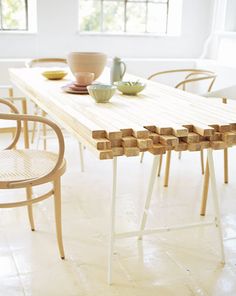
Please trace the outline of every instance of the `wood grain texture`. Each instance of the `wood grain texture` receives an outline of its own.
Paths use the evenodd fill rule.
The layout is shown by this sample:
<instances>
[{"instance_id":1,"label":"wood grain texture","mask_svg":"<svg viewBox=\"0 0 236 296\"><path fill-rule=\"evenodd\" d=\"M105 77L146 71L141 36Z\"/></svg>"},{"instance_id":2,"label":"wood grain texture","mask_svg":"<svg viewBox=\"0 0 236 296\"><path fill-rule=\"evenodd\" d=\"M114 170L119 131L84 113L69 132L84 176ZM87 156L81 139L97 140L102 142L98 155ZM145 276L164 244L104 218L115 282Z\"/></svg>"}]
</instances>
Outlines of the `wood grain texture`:
<instances>
[{"instance_id":1,"label":"wood grain texture","mask_svg":"<svg viewBox=\"0 0 236 296\"><path fill-rule=\"evenodd\" d=\"M65 80L53 81L46 80L41 74L43 69L10 69L10 75L13 83L54 119L80 139L80 141L101 159L110 159L117 155L136 156L142 151L148 151L153 154L162 154L170 150L181 151L197 151L211 147L215 149L224 149L236 144L236 103L234 107L215 101L152 81L145 81L147 85L143 92L136 96L125 96L117 92L112 98L110 102L105 104L96 104L89 95L82 95L68 94L62 91L61 87L70 82L73 78L69 76ZM109 83L109 72L107 68L99 79L100 82ZM127 79L138 80L135 76L127 75Z\"/></svg>"}]
</instances>

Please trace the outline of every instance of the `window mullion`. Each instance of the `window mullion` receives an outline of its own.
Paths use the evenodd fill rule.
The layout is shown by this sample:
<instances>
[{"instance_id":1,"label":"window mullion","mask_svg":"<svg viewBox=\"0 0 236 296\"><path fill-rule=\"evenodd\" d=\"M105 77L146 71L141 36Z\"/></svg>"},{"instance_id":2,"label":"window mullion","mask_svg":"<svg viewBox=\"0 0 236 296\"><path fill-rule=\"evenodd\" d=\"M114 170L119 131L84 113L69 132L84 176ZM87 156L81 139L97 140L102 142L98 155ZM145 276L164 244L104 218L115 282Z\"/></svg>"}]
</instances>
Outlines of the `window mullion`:
<instances>
[{"instance_id":1,"label":"window mullion","mask_svg":"<svg viewBox=\"0 0 236 296\"><path fill-rule=\"evenodd\" d=\"M167 4L167 9L166 22L166 29L165 33L167 34L168 33L168 29L169 15L169 0L168 0L166 6Z\"/></svg>"},{"instance_id":2,"label":"window mullion","mask_svg":"<svg viewBox=\"0 0 236 296\"><path fill-rule=\"evenodd\" d=\"M124 32L127 32L127 4L128 0L124 0Z\"/></svg>"},{"instance_id":3,"label":"window mullion","mask_svg":"<svg viewBox=\"0 0 236 296\"><path fill-rule=\"evenodd\" d=\"M29 28L29 22L28 18L29 20L28 13L28 0L25 0L25 10L26 24L26 30L30 29Z\"/></svg>"},{"instance_id":4,"label":"window mullion","mask_svg":"<svg viewBox=\"0 0 236 296\"><path fill-rule=\"evenodd\" d=\"M103 23L104 13L104 2L105 1L101 0L101 11L100 24L100 28L102 33L104 30L104 23L103 25L104 21Z\"/></svg>"},{"instance_id":5,"label":"window mullion","mask_svg":"<svg viewBox=\"0 0 236 296\"><path fill-rule=\"evenodd\" d=\"M3 28L3 23L2 10L2 0L0 0L0 30L4 29Z\"/></svg>"},{"instance_id":6,"label":"window mullion","mask_svg":"<svg viewBox=\"0 0 236 296\"><path fill-rule=\"evenodd\" d=\"M146 4L145 2L146 6L145 9L146 7L145 14L145 33L149 32L148 31L147 29L148 23L148 2L150 1L146 0Z\"/></svg>"}]
</instances>

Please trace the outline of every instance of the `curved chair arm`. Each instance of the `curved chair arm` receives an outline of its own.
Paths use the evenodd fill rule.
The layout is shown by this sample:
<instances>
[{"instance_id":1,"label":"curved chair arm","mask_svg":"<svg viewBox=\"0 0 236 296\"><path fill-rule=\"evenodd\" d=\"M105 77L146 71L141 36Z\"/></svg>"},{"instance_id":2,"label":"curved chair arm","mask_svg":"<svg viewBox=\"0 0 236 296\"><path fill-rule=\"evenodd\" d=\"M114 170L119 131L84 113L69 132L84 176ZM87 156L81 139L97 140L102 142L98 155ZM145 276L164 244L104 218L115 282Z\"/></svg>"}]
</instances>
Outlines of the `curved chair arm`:
<instances>
[{"instance_id":1,"label":"curved chair arm","mask_svg":"<svg viewBox=\"0 0 236 296\"><path fill-rule=\"evenodd\" d=\"M212 79L212 81L209 86L207 92L210 92L217 77L217 75L213 72L212 71L200 70L200 72L192 73L189 74L185 76L185 80L188 79L193 76L197 76L201 75L201 77L205 77L208 77L205 79ZM200 78L200 77L196 77L196 79L199 78Z\"/></svg>"},{"instance_id":2,"label":"curved chair arm","mask_svg":"<svg viewBox=\"0 0 236 296\"><path fill-rule=\"evenodd\" d=\"M202 75L203 77L212 76L212 75L217 76L214 72L206 70L198 70L193 72L192 72L186 75L185 78L186 79L191 78L189 77L195 76Z\"/></svg>"},{"instance_id":3,"label":"curved chair arm","mask_svg":"<svg viewBox=\"0 0 236 296\"><path fill-rule=\"evenodd\" d=\"M194 73L196 74L201 72L202 73L208 74L210 75L214 74L214 72L206 70L200 69L176 69L172 70L169 70L157 72L148 77L148 81L149 80L155 77L156 76L166 74L172 73L191 72L190 74L194 74Z\"/></svg>"},{"instance_id":4,"label":"curved chair arm","mask_svg":"<svg viewBox=\"0 0 236 296\"><path fill-rule=\"evenodd\" d=\"M15 188L22 187L22 185L28 185L33 186L41 184L43 181L49 178L56 173L58 169L62 166L64 159L64 151L65 149L64 138L60 128L54 123L50 120L44 117L36 116L32 115L10 114L0 113L0 119L6 120L27 121L39 122L45 124L49 126L53 129L56 134L58 141L59 146L58 157L57 161L53 169L48 173L38 178L30 179L25 181L21 181L11 182L9 189L10 188Z\"/></svg>"},{"instance_id":5,"label":"curved chair arm","mask_svg":"<svg viewBox=\"0 0 236 296\"><path fill-rule=\"evenodd\" d=\"M4 149L11 149L16 146L17 143L20 137L21 129L21 120L18 119L16 123L16 134L15 132L14 137L11 144L6 148ZM8 106L11 111L16 114L19 114L19 112L15 105L8 101L8 100L0 98L0 104L4 104L4 105ZM0 118L1 120L1 116Z\"/></svg>"},{"instance_id":6,"label":"curved chair arm","mask_svg":"<svg viewBox=\"0 0 236 296\"><path fill-rule=\"evenodd\" d=\"M25 63L25 65L27 68L31 68L35 66L36 64L51 63L58 63L67 64L67 60L63 58L39 58L37 59L33 59Z\"/></svg>"},{"instance_id":7,"label":"curved chair arm","mask_svg":"<svg viewBox=\"0 0 236 296\"><path fill-rule=\"evenodd\" d=\"M184 86L188 83L191 83L203 80L207 80L212 79L212 81L209 86L208 88L208 92L210 91L215 81L216 77L216 75L212 75L210 76L200 77L189 79L184 80L178 83L175 87L176 88L180 88L180 86Z\"/></svg>"}]
</instances>

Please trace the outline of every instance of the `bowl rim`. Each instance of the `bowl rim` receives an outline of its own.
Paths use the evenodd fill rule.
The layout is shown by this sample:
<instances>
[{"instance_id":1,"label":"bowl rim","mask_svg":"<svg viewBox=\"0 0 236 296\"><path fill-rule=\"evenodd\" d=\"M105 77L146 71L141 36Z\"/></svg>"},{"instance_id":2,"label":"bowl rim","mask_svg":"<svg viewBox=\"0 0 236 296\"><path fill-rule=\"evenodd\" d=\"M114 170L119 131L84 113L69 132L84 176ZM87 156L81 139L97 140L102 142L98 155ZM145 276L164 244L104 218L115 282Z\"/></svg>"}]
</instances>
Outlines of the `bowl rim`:
<instances>
[{"instance_id":1,"label":"bowl rim","mask_svg":"<svg viewBox=\"0 0 236 296\"><path fill-rule=\"evenodd\" d=\"M145 82L129 81L118 81L114 83L117 87L121 86L132 87L142 86L146 86L146 83ZM130 82L137 82L135 83L137 84L131 85L125 83L129 83Z\"/></svg>"},{"instance_id":2,"label":"bowl rim","mask_svg":"<svg viewBox=\"0 0 236 296\"><path fill-rule=\"evenodd\" d=\"M94 51L89 52L91 51L87 52L85 51L81 52L77 51L73 51L73 52L68 53L68 55L72 54L87 55L96 55L94 54L98 55L102 55L107 57L107 54L102 52L92 52Z\"/></svg>"},{"instance_id":3,"label":"bowl rim","mask_svg":"<svg viewBox=\"0 0 236 296\"><path fill-rule=\"evenodd\" d=\"M118 88L114 85L108 84L91 84L87 86L87 89L94 90L115 90Z\"/></svg>"}]
</instances>

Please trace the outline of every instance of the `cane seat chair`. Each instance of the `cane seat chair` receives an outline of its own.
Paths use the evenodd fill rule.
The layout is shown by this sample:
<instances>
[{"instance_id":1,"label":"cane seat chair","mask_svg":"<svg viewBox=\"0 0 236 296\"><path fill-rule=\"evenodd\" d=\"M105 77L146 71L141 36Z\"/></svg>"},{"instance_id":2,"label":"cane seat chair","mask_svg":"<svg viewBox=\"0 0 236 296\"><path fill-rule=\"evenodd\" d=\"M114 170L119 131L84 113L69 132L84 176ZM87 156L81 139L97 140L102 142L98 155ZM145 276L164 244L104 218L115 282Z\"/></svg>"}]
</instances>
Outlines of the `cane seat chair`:
<instances>
[{"instance_id":1,"label":"cane seat chair","mask_svg":"<svg viewBox=\"0 0 236 296\"><path fill-rule=\"evenodd\" d=\"M217 77L215 73L211 71L199 69L175 69L173 70L172 70L157 72L148 77L148 80L154 80L154 81L160 77L158 76L169 74L183 74L183 79L182 77L180 81L173 87L186 91L195 92L197 91L190 88L197 85L196 84L200 83L204 83L204 89L206 86L206 90L203 91L203 93L210 92ZM165 173L164 180L164 186L167 187L169 182L170 163L171 157L171 150L169 150L168 152L167 150L166 163ZM204 173L204 159L203 152L201 149L200 153L201 159L201 169L203 175ZM163 155L161 155L160 158L160 162L158 172L158 176L160 176ZM141 163L143 158L143 157L143 153L141 156ZM181 157L181 153L179 153L179 158Z\"/></svg>"},{"instance_id":2,"label":"cane seat chair","mask_svg":"<svg viewBox=\"0 0 236 296\"><path fill-rule=\"evenodd\" d=\"M0 203L0 208L11 208L25 206L28 208L28 214L31 230L34 231L35 227L33 215L33 204L41 201L53 195L54 199L56 230L57 239L60 256L64 260L64 252L62 236L61 217L61 189L60 180L66 168L64 157L64 141L62 133L59 127L51 121L45 118L39 116L19 114L19 113L15 106L6 100L0 99L0 104L3 104L9 107L14 114L0 113L0 121L11 120L16 122L16 132L12 141L7 147L6 149L0 151L0 188L5 190L9 189L26 188L26 200ZM22 121L29 121L43 123L53 129L57 137L58 143L58 153L49 152L45 150L41 151L26 149L13 149L16 145L20 137L21 125ZM45 183L52 183L52 188L47 192L42 195L36 197L32 196L32 188L37 185L47 184Z\"/></svg>"},{"instance_id":3,"label":"cane seat chair","mask_svg":"<svg viewBox=\"0 0 236 296\"><path fill-rule=\"evenodd\" d=\"M67 65L67 60L63 58L35 58L37 59L32 59L26 62L25 66L28 68L36 68L41 67L45 68L58 67L66 67ZM48 148L47 147L47 132L46 127L43 123L42 127L43 137L43 141L44 149ZM38 106L35 103L34 115L38 115L40 112L43 117L44 117L47 115L45 111L43 110L40 111ZM34 143L36 128L37 128L36 124L38 123L34 122L32 130L31 142L32 144Z\"/></svg>"}]
</instances>

